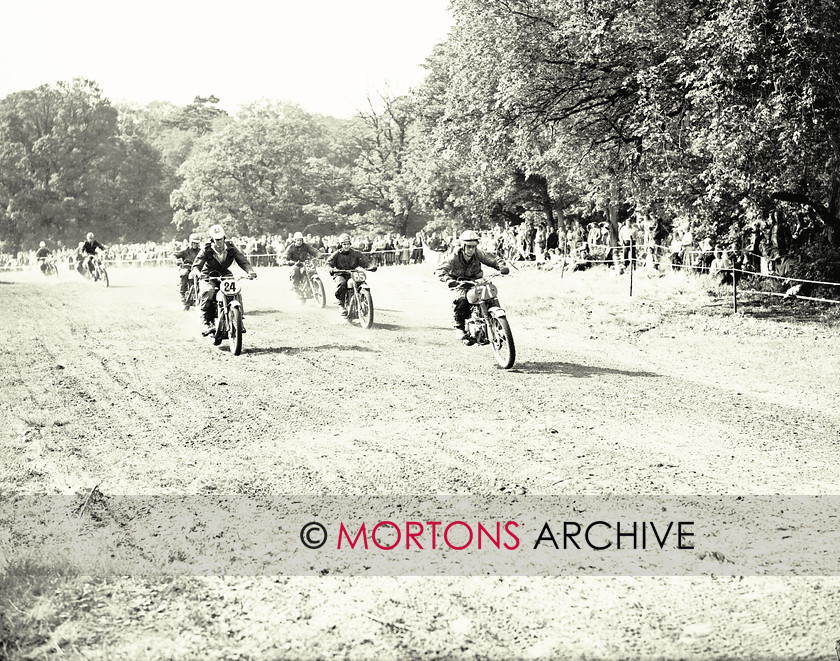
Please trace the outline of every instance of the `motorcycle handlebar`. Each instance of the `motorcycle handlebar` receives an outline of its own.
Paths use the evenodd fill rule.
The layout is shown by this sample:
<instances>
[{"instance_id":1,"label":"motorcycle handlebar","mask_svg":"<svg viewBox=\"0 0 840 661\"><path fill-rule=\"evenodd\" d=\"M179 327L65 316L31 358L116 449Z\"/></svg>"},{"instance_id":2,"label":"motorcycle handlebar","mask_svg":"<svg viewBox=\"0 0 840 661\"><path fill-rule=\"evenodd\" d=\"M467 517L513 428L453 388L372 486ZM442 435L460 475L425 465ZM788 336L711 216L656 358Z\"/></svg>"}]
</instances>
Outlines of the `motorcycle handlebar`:
<instances>
[{"instance_id":1,"label":"motorcycle handlebar","mask_svg":"<svg viewBox=\"0 0 840 661\"><path fill-rule=\"evenodd\" d=\"M201 275L198 279L205 280L220 280L218 281L227 280L247 280L251 279L249 275L239 276L205 275Z\"/></svg>"},{"instance_id":2,"label":"motorcycle handlebar","mask_svg":"<svg viewBox=\"0 0 840 661\"><path fill-rule=\"evenodd\" d=\"M371 267L358 267L354 269L330 269L330 275L346 274L350 274L354 271L366 271L373 272L377 271L378 267L375 266Z\"/></svg>"},{"instance_id":3,"label":"motorcycle handlebar","mask_svg":"<svg viewBox=\"0 0 840 661\"><path fill-rule=\"evenodd\" d=\"M449 286L451 288L470 288L480 283L487 282L495 278L503 275L503 274L496 272L475 280L463 278L457 278L450 281Z\"/></svg>"}]
</instances>

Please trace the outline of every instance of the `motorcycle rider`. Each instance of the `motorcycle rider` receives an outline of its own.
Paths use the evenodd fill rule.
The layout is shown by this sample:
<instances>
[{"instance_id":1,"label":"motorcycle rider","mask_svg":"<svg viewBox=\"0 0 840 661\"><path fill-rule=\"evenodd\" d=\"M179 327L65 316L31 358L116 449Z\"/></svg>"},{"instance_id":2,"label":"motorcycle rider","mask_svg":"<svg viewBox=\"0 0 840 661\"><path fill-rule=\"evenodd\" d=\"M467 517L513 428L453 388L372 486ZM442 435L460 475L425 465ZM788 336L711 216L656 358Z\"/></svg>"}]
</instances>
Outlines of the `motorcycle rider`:
<instances>
[{"instance_id":1,"label":"motorcycle rider","mask_svg":"<svg viewBox=\"0 0 840 661\"><path fill-rule=\"evenodd\" d=\"M461 247L447 260L436 269L435 274L442 282L446 282L451 289L456 289L458 293L453 302L453 313L454 325L458 338L468 346L474 343L465 329L465 323L470 313L470 304L466 298L466 290L458 287L459 281L464 280L477 280L483 277L482 264L498 270L504 275L509 274L509 268L496 255L482 251L478 247L479 238L474 230L465 230L460 236Z\"/></svg>"},{"instance_id":2,"label":"motorcycle rider","mask_svg":"<svg viewBox=\"0 0 840 661\"><path fill-rule=\"evenodd\" d=\"M77 247L74 257L75 257L76 269L81 276L85 277L84 260L85 262L84 242L80 242Z\"/></svg>"},{"instance_id":3,"label":"motorcycle rider","mask_svg":"<svg viewBox=\"0 0 840 661\"><path fill-rule=\"evenodd\" d=\"M198 253L192 265L191 277L198 277L214 272L222 276L232 276L229 268L234 261L247 273L250 279L255 279L257 275L247 258L231 241L227 241L225 232L221 225L216 224L209 229L210 241ZM218 290L217 282L211 281L205 277L200 280L200 299L199 306L201 310L205 327L202 335L206 336L211 334L215 331L214 324L216 313L216 294Z\"/></svg>"},{"instance_id":4,"label":"motorcycle rider","mask_svg":"<svg viewBox=\"0 0 840 661\"><path fill-rule=\"evenodd\" d=\"M95 273L94 263L93 261L96 256L97 249L105 252L106 248L96 240L93 231L86 234L86 240L82 245L81 251L83 255L84 265L87 269L91 277L96 281L98 278Z\"/></svg>"},{"instance_id":5,"label":"motorcycle rider","mask_svg":"<svg viewBox=\"0 0 840 661\"><path fill-rule=\"evenodd\" d=\"M189 286L190 273L190 269L200 250L200 235L192 232L189 236L187 245L180 251L173 254L177 261L180 269L179 274L179 291L181 300L185 310L190 308L187 304L187 294Z\"/></svg>"},{"instance_id":6,"label":"motorcycle rider","mask_svg":"<svg viewBox=\"0 0 840 661\"><path fill-rule=\"evenodd\" d=\"M303 263L306 259L319 257L320 253L316 248L305 243L302 232L296 232L293 237L293 240L285 252L284 257L285 262L293 266L291 275L290 277L293 289L301 301L305 301L305 296L301 290L301 286L305 275L305 267Z\"/></svg>"},{"instance_id":7,"label":"motorcycle rider","mask_svg":"<svg viewBox=\"0 0 840 661\"><path fill-rule=\"evenodd\" d=\"M342 317L347 317L348 313L344 305L344 299L347 289L348 278L337 271L350 271L359 267L368 268L370 263L367 255L352 248L352 243L349 234L343 233L338 237L339 247L327 260L327 264L330 268L330 273L336 285L335 294Z\"/></svg>"},{"instance_id":8,"label":"motorcycle rider","mask_svg":"<svg viewBox=\"0 0 840 661\"><path fill-rule=\"evenodd\" d=\"M46 259L51 256L51 251L46 247L46 243L42 240L39 245L39 249L36 251L35 256L39 264L40 271L45 274L47 265Z\"/></svg>"}]
</instances>

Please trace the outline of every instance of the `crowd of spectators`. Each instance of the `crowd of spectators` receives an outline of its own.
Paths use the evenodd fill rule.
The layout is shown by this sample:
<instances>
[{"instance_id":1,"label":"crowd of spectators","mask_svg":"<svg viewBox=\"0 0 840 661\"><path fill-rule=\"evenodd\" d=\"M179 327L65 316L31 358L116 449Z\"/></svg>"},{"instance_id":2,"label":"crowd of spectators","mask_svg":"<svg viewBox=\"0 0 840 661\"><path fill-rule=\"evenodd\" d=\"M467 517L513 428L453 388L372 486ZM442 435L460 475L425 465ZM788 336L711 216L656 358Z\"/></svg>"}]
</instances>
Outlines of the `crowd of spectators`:
<instances>
[{"instance_id":1,"label":"crowd of spectators","mask_svg":"<svg viewBox=\"0 0 840 661\"><path fill-rule=\"evenodd\" d=\"M353 236L353 248L370 255L372 265L382 266L423 262L423 243L419 234L413 237L391 233L378 234L358 233ZM106 262L118 266L160 266L173 264L173 255L184 247L188 234L181 240L124 244L103 242L107 249L103 257ZM284 252L293 241L293 232L285 236L273 235L229 237L249 258L255 266L276 266L282 264ZM13 255L0 254L0 269L8 270L33 266L36 262L34 249ZM337 235L304 235L305 242L317 248L325 258L340 247ZM57 264L67 265L71 268L75 267L77 249L56 249L48 245Z\"/></svg>"},{"instance_id":2,"label":"crowd of spectators","mask_svg":"<svg viewBox=\"0 0 840 661\"><path fill-rule=\"evenodd\" d=\"M792 233L781 211L774 211L766 223L753 223L738 242L720 245L705 237L697 243L687 224L677 224L670 233L664 231L662 224L650 216L630 217L622 223L614 241L607 222L573 223L569 231L543 223L526 221L514 226L497 224L479 232L480 249L496 254L508 262L530 261L551 266L563 265L573 269L583 269L597 263L606 263L621 272L632 264L636 267L685 269L705 272L720 271L722 265L730 264L737 270L783 275L796 228ZM412 237L398 234L376 234L358 232L351 234L354 248L370 255L372 265L381 266L420 263L435 253L445 253L458 245L458 232L419 234ZM110 245L105 239L107 251L103 259L117 266L172 265L174 253L184 247L185 240ZM291 231L287 236L273 235L230 237L257 267L282 265L284 253L293 240ZM35 265L35 249L14 255L0 254L0 269L20 268ZM324 258L339 248L338 235L309 235L304 240L319 250ZM77 251L73 249L53 250L55 261L74 269Z\"/></svg>"}]
</instances>

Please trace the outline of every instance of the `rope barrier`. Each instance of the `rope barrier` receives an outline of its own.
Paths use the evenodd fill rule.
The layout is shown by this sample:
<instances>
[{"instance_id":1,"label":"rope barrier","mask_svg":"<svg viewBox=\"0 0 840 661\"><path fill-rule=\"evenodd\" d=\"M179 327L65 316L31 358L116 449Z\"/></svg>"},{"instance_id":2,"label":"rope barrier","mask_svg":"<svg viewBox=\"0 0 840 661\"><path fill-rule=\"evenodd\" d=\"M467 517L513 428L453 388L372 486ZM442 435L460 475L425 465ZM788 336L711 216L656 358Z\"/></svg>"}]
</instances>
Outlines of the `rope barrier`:
<instances>
[{"instance_id":1,"label":"rope barrier","mask_svg":"<svg viewBox=\"0 0 840 661\"><path fill-rule=\"evenodd\" d=\"M678 252L657 244L648 244L641 247L637 244L612 246L587 241L579 242L577 246L585 245L588 250L594 248L598 251L606 251L606 258L594 259L588 251L584 256L567 251L571 244L565 243L562 252L548 253L559 258L533 262L537 265L560 262L562 276L568 262L591 265L604 264L626 267L630 269L630 296L633 295L633 272L639 262L644 261L647 268L668 265L674 270L690 270L707 272L711 275L729 273L733 282L733 308L737 312L737 294L736 273L741 276L779 280L792 284L797 283L833 287L840 286L838 282L812 280L746 270L733 267L711 271L709 265L686 263L682 256L689 254L693 258L699 255L710 255L709 251L697 250L685 250ZM362 251L377 262L383 258L391 256L392 260L383 260L380 265L397 265L423 261L430 263L429 258L433 253L439 257L438 251L432 251L425 245L389 250ZM105 264L115 266L149 266L156 267L177 265L175 257L169 255L142 259L104 259ZM754 294L827 303L840 303L840 300L750 289L739 291L743 294ZM272 258L274 263L259 265L263 267L279 267L284 255L277 253L254 253L245 255L248 259ZM37 265L6 265L0 266L0 272L21 271L37 267ZM668 260L657 259L657 253L682 255L679 263ZM743 256L766 260L766 256L744 251ZM327 253L322 253L316 260L323 266ZM525 253L518 251L517 257L526 257ZM75 270L75 265L68 265L68 270ZM629 250L629 258L621 254ZM642 258L636 255L637 251L644 254Z\"/></svg>"},{"instance_id":2,"label":"rope barrier","mask_svg":"<svg viewBox=\"0 0 840 661\"><path fill-rule=\"evenodd\" d=\"M731 269L732 271L750 275L792 282L804 283L828 286L840 286L840 283L800 279L787 276L780 276L773 274L764 274L736 269Z\"/></svg>"},{"instance_id":3,"label":"rope barrier","mask_svg":"<svg viewBox=\"0 0 840 661\"><path fill-rule=\"evenodd\" d=\"M807 300L810 301L840 304L840 300L834 299L829 299L805 296L794 294L788 294L776 292L767 292L756 290L740 290L741 293L759 294L784 298L789 299Z\"/></svg>"}]
</instances>

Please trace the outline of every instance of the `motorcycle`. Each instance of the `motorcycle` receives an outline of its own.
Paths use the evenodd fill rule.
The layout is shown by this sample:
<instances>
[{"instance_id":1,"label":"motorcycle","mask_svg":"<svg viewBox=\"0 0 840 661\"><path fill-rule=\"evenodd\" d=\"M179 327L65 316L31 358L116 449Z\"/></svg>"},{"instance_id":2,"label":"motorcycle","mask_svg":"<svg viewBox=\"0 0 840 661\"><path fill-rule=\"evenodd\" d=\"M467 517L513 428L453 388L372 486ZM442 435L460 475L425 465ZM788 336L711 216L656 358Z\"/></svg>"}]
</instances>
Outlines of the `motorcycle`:
<instances>
[{"instance_id":1,"label":"motorcycle","mask_svg":"<svg viewBox=\"0 0 840 661\"><path fill-rule=\"evenodd\" d=\"M46 257L39 260L43 265L41 271L44 275L48 276L52 275L56 277L59 275L57 267L54 260L50 257Z\"/></svg>"},{"instance_id":2,"label":"motorcycle","mask_svg":"<svg viewBox=\"0 0 840 661\"><path fill-rule=\"evenodd\" d=\"M378 268L374 266L366 269L359 267L351 271L343 270L333 270L332 275L340 275L348 280L346 293L343 301L348 323L358 323L360 327L367 329L372 328L374 317L374 309L371 291L369 286L366 282L367 277L365 271L375 272Z\"/></svg>"},{"instance_id":3,"label":"motorcycle","mask_svg":"<svg viewBox=\"0 0 840 661\"><path fill-rule=\"evenodd\" d=\"M471 308L470 317L466 320L465 331L475 344L483 345L490 344L498 366L505 370L511 368L515 361L515 346L511 330L505 312L501 307L497 297L497 287L491 281L498 274L494 274L476 281L467 280L461 281L456 286L465 290L465 297Z\"/></svg>"},{"instance_id":4,"label":"motorcycle","mask_svg":"<svg viewBox=\"0 0 840 661\"><path fill-rule=\"evenodd\" d=\"M240 281L249 277L245 276L223 276L210 274L206 280L217 283L218 289L216 294L217 312L215 330L213 334L213 344L218 346L224 338L228 338L230 351L234 355L240 355L242 350L242 336L244 332L243 320L244 310L241 293L241 286Z\"/></svg>"},{"instance_id":5,"label":"motorcycle","mask_svg":"<svg viewBox=\"0 0 840 661\"><path fill-rule=\"evenodd\" d=\"M188 277L188 286L182 302L184 310L188 310L197 304L198 284L198 279ZM179 263L179 277L182 278L190 273L191 265L185 262Z\"/></svg>"},{"instance_id":6,"label":"motorcycle","mask_svg":"<svg viewBox=\"0 0 840 661\"><path fill-rule=\"evenodd\" d=\"M324 286L318 274L314 259L303 262L289 262L288 264L298 268L303 268L304 276L302 283L294 289L300 298L302 303L311 297L323 309L326 304L326 295Z\"/></svg>"},{"instance_id":7,"label":"motorcycle","mask_svg":"<svg viewBox=\"0 0 840 661\"><path fill-rule=\"evenodd\" d=\"M106 288L109 287L109 277L102 261L98 256L93 256L90 258L93 265L93 278L95 282L100 282L104 284Z\"/></svg>"}]
</instances>

